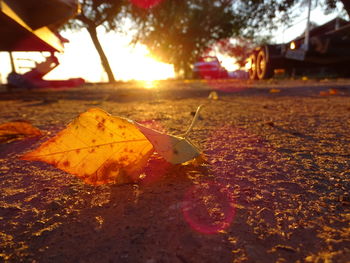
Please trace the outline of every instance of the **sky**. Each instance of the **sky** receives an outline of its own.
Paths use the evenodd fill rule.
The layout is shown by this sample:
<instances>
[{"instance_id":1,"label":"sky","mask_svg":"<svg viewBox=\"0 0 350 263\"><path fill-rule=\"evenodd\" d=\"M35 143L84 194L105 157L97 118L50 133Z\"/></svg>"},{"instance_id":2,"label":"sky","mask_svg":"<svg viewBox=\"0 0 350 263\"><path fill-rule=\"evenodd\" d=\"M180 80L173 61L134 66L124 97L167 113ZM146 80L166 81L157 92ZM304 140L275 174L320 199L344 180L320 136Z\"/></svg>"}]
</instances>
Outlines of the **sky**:
<instances>
[{"instance_id":1,"label":"sky","mask_svg":"<svg viewBox=\"0 0 350 263\"><path fill-rule=\"evenodd\" d=\"M112 32L106 34L103 29L99 29L98 32L100 41L109 60L113 71L117 80L146 80L167 79L175 77L172 65L163 63L154 59L145 46L140 45L134 46L129 45L131 38L132 37ZM94 47L89 35L86 30L74 33L70 32L62 32L62 35L71 42L65 44L65 50L63 54L56 53L61 64L46 76L45 79L66 79L78 77L82 77L89 82L103 82L107 81L107 76L102 68L98 54ZM305 8L305 12L296 19L294 26L287 28L281 27L273 34L275 35L274 42L279 43L288 42L301 34L305 29L307 12ZM44 60L43 54L35 52L19 52L14 53L18 73L24 73L34 66L34 61L40 62ZM6 83L6 77L10 71L10 65L8 53L4 52L0 52L0 83ZM324 15L323 11L316 7L311 14L311 20L319 24L323 24L337 16L337 12L329 15ZM221 54L214 54L222 61L222 65L229 71L237 69L234 58L222 56Z\"/></svg>"},{"instance_id":2,"label":"sky","mask_svg":"<svg viewBox=\"0 0 350 263\"><path fill-rule=\"evenodd\" d=\"M298 15L290 27L284 27L282 26L276 31L274 35L273 41L277 43L285 43L290 41L304 33L305 31L307 20L307 10L305 6L302 14ZM337 4L338 9L328 15L324 14L324 11L319 7L314 6L318 1L313 0L312 3L313 3L312 10L310 17L310 21L315 23L321 25L337 17L338 16L342 16L340 10L342 10L342 4L340 3Z\"/></svg>"}]
</instances>

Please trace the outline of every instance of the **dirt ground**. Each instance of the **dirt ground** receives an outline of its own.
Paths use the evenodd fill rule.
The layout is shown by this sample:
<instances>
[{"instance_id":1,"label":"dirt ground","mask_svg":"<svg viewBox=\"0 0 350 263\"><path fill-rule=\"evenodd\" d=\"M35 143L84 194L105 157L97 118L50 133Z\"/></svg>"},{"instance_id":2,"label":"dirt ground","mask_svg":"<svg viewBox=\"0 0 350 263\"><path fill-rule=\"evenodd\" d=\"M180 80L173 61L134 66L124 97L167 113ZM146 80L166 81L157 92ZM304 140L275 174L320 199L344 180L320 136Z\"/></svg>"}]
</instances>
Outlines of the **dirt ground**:
<instances>
[{"instance_id":1,"label":"dirt ground","mask_svg":"<svg viewBox=\"0 0 350 263\"><path fill-rule=\"evenodd\" d=\"M347 263L350 259L350 80L324 80L290 81L276 80L258 83L246 81L173 81L136 83L120 83L113 85L89 85L73 89L49 89L34 91L0 89L0 123L16 120L26 120L43 131L46 136L0 144L0 262L140 262L147 263L170 262L186 263L205 262L332 262ZM200 148L207 161L199 165L170 165L161 161L150 161L147 167L148 175L138 184L92 186L84 184L80 179L41 162L20 161L19 156L53 136L81 112L93 107L99 107L112 114L143 122L176 135L184 133L191 122L196 109L199 104L205 104L199 119L190 136L191 141ZM208 96L215 90L218 100L209 100Z\"/></svg>"}]
</instances>

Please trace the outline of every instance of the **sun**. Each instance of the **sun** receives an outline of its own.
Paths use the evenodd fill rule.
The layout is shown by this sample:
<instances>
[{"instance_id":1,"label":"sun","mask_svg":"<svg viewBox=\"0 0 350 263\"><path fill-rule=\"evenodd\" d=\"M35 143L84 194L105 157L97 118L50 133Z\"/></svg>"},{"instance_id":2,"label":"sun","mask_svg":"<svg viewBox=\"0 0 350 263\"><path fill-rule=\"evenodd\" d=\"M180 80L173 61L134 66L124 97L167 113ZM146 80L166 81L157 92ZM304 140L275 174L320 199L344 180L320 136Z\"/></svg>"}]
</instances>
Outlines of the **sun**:
<instances>
[{"instance_id":1,"label":"sun","mask_svg":"<svg viewBox=\"0 0 350 263\"><path fill-rule=\"evenodd\" d=\"M174 74L173 66L168 64L163 63L159 61L152 57L146 47L142 46L137 46L139 47L132 48L129 53L125 54L122 58L124 62L123 67L116 65L115 64L114 68L119 68L119 72L122 77L126 80L135 80L150 81L166 79L173 78Z\"/></svg>"},{"instance_id":2,"label":"sun","mask_svg":"<svg viewBox=\"0 0 350 263\"><path fill-rule=\"evenodd\" d=\"M174 77L174 73L173 66L156 60L150 53L146 47L142 45L132 46L134 47L126 46L125 49L125 53L120 56L120 60L124 61L122 66L116 61L113 68L119 69L119 73L123 76L125 80L134 80L151 81L172 78Z\"/></svg>"}]
</instances>

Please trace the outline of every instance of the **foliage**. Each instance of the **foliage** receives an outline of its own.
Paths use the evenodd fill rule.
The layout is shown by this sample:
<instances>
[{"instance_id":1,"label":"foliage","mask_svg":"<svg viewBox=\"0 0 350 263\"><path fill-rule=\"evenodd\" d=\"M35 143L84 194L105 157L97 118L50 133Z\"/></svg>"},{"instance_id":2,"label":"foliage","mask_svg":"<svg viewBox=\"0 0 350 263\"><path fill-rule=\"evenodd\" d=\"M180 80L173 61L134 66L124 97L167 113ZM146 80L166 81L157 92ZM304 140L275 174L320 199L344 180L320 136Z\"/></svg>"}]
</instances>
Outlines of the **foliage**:
<instances>
[{"instance_id":1,"label":"foliage","mask_svg":"<svg viewBox=\"0 0 350 263\"><path fill-rule=\"evenodd\" d=\"M176 72L182 72L185 76L189 74L190 66L203 52L217 41L230 36L239 29L242 22L235 14L233 6L234 1L228 0L198 0L176 1L169 0L163 2L151 9L144 9L134 8L132 11L133 17L138 25L138 33L135 39L146 45L157 58L165 62L173 64Z\"/></svg>"},{"instance_id":2,"label":"foliage","mask_svg":"<svg viewBox=\"0 0 350 263\"><path fill-rule=\"evenodd\" d=\"M80 9L80 13L66 25L66 28L78 30L90 27L96 28L102 26L108 31L117 29L118 23L118 15L120 15L124 1L122 0L79 0L81 8Z\"/></svg>"},{"instance_id":3,"label":"foliage","mask_svg":"<svg viewBox=\"0 0 350 263\"><path fill-rule=\"evenodd\" d=\"M102 26L108 31L117 29L118 23L122 18L121 14L123 9L121 8L127 3L123 0L79 0L81 7L80 13L66 25L66 28L78 30L81 29L87 29L94 44L96 49L98 52L103 66L108 76L110 83L115 81L114 75L111 68L108 60L99 41L97 34L97 27Z\"/></svg>"},{"instance_id":4,"label":"foliage","mask_svg":"<svg viewBox=\"0 0 350 263\"><path fill-rule=\"evenodd\" d=\"M291 19L296 17L300 15L300 11L307 7L309 0L267 0L263 1L259 0L253 0L251 1L239 1L241 4L237 4L237 8L239 8L244 15L248 21L248 25L247 30L252 36L256 33L252 31L260 30L263 28L272 28L278 27L280 23L287 23L291 22ZM312 4L316 4L322 7L326 13L337 8L337 3L341 2L349 15L349 10L350 0L319 0L317 1L312 1Z\"/></svg>"},{"instance_id":5,"label":"foliage","mask_svg":"<svg viewBox=\"0 0 350 263\"><path fill-rule=\"evenodd\" d=\"M350 1L348 0L324 0L324 4L326 8L326 13L328 10L328 12L337 8L337 4L338 2L342 2L343 6L349 17L350 19Z\"/></svg>"}]
</instances>

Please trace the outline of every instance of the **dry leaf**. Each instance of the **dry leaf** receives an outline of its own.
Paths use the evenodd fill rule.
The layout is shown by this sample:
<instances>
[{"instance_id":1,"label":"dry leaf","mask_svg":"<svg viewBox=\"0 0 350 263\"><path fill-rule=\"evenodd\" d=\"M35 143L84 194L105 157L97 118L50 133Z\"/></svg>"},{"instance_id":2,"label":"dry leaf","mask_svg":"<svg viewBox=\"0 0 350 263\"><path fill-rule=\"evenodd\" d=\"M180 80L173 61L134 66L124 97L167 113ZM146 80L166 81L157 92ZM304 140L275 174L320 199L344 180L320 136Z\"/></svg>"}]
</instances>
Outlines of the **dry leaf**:
<instances>
[{"instance_id":1,"label":"dry leaf","mask_svg":"<svg viewBox=\"0 0 350 263\"><path fill-rule=\"evenodd\" d=\"M330 89L327 91L321 91L319 92L320 96L338 95L336 94L338 94L338 90L334 89Z\"/></svg>"},{"instance_id":2,"label":"dry leaf","mask_svg":"<svg viewBox=\"0 0 350 263\"><path fill-rule=\"evenodd\" d=\"M159 132L141 125L135 122L135 124L139 129L148 139L154 147L155 151L161 155L165 159L169 162L173 164L178 164L186 162L195 158L200 155L199 150L193 145L192 145L190 141L185 138L169 135Z\"/></svg>"},{"instance_id":3,"label":"dry leaf","mask_svg":"<svg viewBox=\"0 0 350 263\"><path fill-rule=\"evenodd\" d=\"M273 88L269 90L269 93L278 93L282 90Z\"/></svg>"},{"instance_id":4,"label":"dry leaf","mask_svg":"<svg viewBox=\"0 0 350 263\"><path fill-rule=\"evenodd\" d=\"M214 100L218 100L219 98L217 92L213 91L211 93L210 91L210 95L209 93L208 99Z\"/></svg>"},{"instance_id":5,"label":"dry leaf","mask_svg":"<svg viewBox=\"0 0 350 263\"><path fill-rule=\"evenodd\" d=\"M40 130L33 126L29 123L24 121L17 121L15 122L8 122L0 125L0 142L9 142L15 140L22 139L26 137L28 137L41 136L42 134Z\"/></svg>"},{"instance_id":6,"label":"dry leaf","mask_svg":"<svg viewBox=\"0 0 350 263\"><path fill-rule=\"evenodd\" d=\"M65 129L33 151L21 157L25 160L35 160L47 162L69 173L74 174L81 178L87 183L97 185L111 182L120 183L124 183L131 180L136 181L139 177L140 172L146 164L149 157L153 152L153 146L134 124L126 119L112 116L100 109L94 108L82 114L71 123Z\"/></svg>"},{"instance_id":7,"label":"dry leaf","mask_svg":"<svg viewBox=\"0 0 350 263\"><path fill-rule=\"evenodd\" d=\"M329 95L337 95L338 94L338 90L334 89L329 89Z\"/></svg>"},{"instance_id":8,"label":"dry leaf","mask_svg":"<svg viewBox=\"0 0 350 263\"><path fill-rule=\"evenodd\" d=\"M321 96L328 96L329 94L329 92L327 91L320 91L319 94Z\"/></svg>"}]
</instances>

